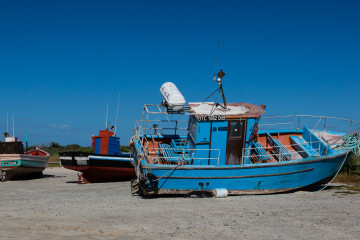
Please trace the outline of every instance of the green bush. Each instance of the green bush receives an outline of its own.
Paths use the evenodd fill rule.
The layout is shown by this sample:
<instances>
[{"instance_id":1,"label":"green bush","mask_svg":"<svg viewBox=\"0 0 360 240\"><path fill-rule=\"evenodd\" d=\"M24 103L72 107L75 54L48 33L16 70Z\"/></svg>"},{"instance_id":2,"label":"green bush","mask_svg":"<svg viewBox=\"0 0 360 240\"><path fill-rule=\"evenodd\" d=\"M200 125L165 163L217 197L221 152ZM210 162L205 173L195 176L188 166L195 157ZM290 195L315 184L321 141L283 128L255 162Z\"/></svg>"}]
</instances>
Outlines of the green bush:
<instances>
[{"instance_id":1,"label":"green bush","mask_svg":"<svg viewBox=\"0 0 360 240\"><path fill-rule=\"evenodd\" d=\"M71 144L64 146L59 145L61 144L54 142L52 142L48 144L43 144L39 147L43 150L49 153L51 156L56 155L57 155L62 152L76 152L93 153L93 148L91 147L83 147L77 144ZM120 150L123 152L130 152L130 150L128 146L120 146ZM37 146L29 146L28 149L31 150L35 148Z\"/></svg>"}]
</instances>

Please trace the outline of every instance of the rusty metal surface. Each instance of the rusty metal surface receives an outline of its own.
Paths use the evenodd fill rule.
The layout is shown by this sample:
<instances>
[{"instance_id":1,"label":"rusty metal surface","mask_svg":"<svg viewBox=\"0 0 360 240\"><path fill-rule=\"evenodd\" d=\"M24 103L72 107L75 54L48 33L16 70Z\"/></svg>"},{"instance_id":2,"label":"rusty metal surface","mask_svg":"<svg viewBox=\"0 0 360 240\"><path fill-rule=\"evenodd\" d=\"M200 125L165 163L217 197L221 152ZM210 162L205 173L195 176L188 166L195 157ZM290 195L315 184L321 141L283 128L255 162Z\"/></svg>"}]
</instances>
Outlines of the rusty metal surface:
<instances>
[{"instance_id":1,"label":"rusty metal surface","mask_svg":"<svg viewBox=\"0 0 360 240\"><path fill-rule=\"evenodd\" d=\"M286 189L266 190L228 190L229 195L259 195L270 194L281 193L295 190L298 188L288 188L290 189ZM174 194L179 195L185 195L194 192L200 191L200 190L192 190L194 189L188 190L187 190L167 189L159 189L157 194L160 195ZM213 190L201 190L202 192L212 193Z\"/></svg>"},{"instance_id":2,"label":"rusty metal surface","mask_svg":"<svg viewBox=\"0 0 360 240\"><path fill-rule=\"evenodd\" d=\"M235 115L225 115L225 118L228 119L250 118L256 118L260 116L265 113L263 107L256 105L248 103L227 103L227 106L241 106L246 107L249 111L248 110L245 114ZM197 114L190 108L201 105L199 104L201 103L189 103L190 111L192 114L193 112L195 116L204 116L208 114Z\"/></svg>"}]
</instances>

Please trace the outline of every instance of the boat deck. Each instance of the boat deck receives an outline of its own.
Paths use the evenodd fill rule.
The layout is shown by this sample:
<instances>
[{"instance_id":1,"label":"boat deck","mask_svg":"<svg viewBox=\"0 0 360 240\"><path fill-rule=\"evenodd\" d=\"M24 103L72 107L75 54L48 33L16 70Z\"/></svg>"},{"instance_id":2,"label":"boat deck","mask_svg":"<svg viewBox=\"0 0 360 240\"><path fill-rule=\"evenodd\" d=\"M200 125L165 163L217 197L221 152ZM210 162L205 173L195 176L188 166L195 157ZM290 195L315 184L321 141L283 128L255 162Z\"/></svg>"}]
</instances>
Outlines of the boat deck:
<instances>
[{"instance_id":1,"label":"boat deck","mask_svg":"<svg viewBox=\"0 0 360 240\"><path fill-rule=\"evenodd\" d=\"M288 132L278 132L274 133L262 132L256 135L255 141L256 145L249 146L249 148L245 149L243 158L245 159L242 163L258 164L259 163L272 163L284 161L289 161L303 159L312 156L321 156L324 146L329 146L332 150L334 146L329 145L334 142L340 143L339 134L322 131L309 131L309 133L318 138L312 139L310 138L312 142L305 140L304 133L300 131L290 131ZM185 137L176 137L156 136L152 135L144 138L145 140L142 145L143 149L146 149L148 163L153 164L173 164L190 165L194 164L194 161L189 161L196 158L196 153L190 157L190 151ZM174 140L184 143L180 146L173 145ZM294 138L301 142L295 142L290 139ZM255 148L260 151L254 151ZM247 158L251 160L246 161Z\"/></svg>"}]
</instances>

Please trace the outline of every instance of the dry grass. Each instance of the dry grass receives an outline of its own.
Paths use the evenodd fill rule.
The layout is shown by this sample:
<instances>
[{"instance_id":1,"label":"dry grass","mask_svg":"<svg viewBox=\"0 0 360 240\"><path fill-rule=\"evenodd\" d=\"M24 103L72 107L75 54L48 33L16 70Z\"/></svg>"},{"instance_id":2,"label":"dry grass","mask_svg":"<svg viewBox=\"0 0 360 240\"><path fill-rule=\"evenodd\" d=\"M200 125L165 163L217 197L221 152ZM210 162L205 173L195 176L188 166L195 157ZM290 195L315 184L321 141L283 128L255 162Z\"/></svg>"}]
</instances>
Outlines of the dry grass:
<instances>
[{"instance_id":1,"label":"dry grass","mask_svg":"<svg viewBox=\"0 0 360 240\"><path fill-rule=\"evenodd\" d=\"M54 155L51 155L49 158L48 163L48 167L60 167L60 158L58 154Z\"/></svg>"},{"instance_id":2,"label":"dry grass","mask_svg":"<svg viewBox=\"0 0 360 240\"><path fill-rule=\"evenodd\" d=\"M360 185L346 185L339 187L335 187L333 188L338 190L338 191L334 193L345 195L352 194L359 194L360 192Z\"/></svg>"},{"instance_id":3,"label":"dry grass","mask_svg":"<svg viewBox=\"0 0 360 240\"><path fill-rule=\"evenodd\" d=\"M336 187L334 188L340 190L336 192L336 193L344 195L351 194L359 194L360 192L360 175L354 174L347 175L347 173L341 173L335 178L334 182L341 183L342 183L346 184L340 187Z\"/></svg>"},{"instance_id":4,"label":"dry grass","mask_svg":"<svg viewBox=\"0 0 360 240\"><path fill-rule=\"evenodd\" d=\"M356 174L353 174L347 175L347 173L339 173L335 179L334 178L334 182L341 183L349 184L360 185L360 176Z\"/></svg>"}]
</instances>

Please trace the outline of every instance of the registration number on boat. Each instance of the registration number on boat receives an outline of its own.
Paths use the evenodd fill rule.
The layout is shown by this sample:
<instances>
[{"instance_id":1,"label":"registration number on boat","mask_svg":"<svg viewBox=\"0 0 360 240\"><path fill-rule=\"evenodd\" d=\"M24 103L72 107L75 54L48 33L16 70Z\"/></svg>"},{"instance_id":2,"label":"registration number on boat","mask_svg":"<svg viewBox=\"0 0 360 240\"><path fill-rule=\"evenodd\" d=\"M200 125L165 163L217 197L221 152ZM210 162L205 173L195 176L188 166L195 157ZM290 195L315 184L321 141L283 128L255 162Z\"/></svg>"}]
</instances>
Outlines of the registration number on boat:
<instances>
[{"instance_id":1,"label":"registration number on boat","mask_svg":"<svg viewBox=\"0 0 360 240\"><path fill-rule=\"evenodd\" d=\"M221 116L222 115L218 116L198 116L197 119L199 121L223 121L225 120L225 116Z\"/></svg>"},{"instance_id":2,"label":"registration number on boat","mask_svg":"<svg viewBox=\"0 0 360 240\"><path fill-rule=\"evenodd\" d=\"M77 160L77 165L87 165L87 160Z\"/></svg>"},{"instance_id":3,"label":"registration number on boat","mask_svg":"<svg viewBox=\"0 0 360 240\"><path fill-rule=\"evenodd\" d=\"M0 164L3 166L11 166L16 165L19 163L16 161L4 161Z\"/></svg>"}]
</instances>

